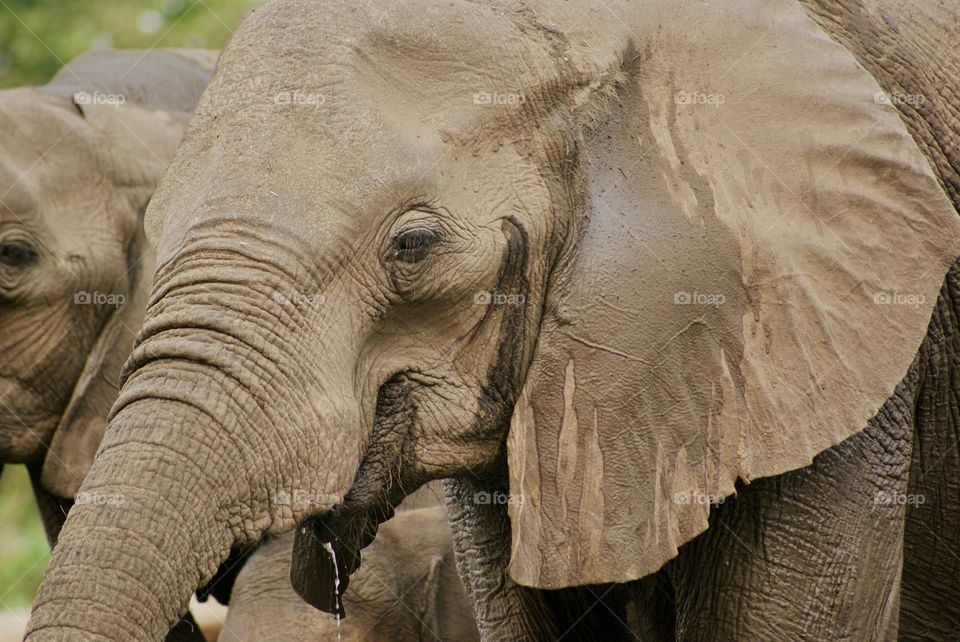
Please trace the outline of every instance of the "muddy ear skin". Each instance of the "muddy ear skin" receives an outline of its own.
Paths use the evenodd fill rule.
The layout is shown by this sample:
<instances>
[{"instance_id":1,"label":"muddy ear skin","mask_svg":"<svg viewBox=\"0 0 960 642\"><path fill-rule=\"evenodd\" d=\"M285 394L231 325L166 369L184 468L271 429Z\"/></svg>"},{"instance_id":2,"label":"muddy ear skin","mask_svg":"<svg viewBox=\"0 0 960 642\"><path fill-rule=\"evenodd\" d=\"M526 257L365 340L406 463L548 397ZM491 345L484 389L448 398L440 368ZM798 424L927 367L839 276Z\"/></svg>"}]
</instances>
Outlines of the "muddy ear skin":
<instances>
[{"instance_id":1,"label":"muddy ear skin","mask_svg":"<svg viewBox=\"0 0 960 642\"><path fill-rule=\"evenodd\" d=\"M584 125L582 170L587 174L586 226L582 237L553 274L536 352L514 411L508 439L512 533L511 576L521 584L545 589L635 580L659 569L683 544L706 529L710 504L733 493L735 481L771 476L808 465L816 454L861 431L907 371L925 334L944 274L960 253L960 221L895 111L878 99L879 85L797 7L787 2L748 2L749 6L684 1L644 3L644 20L636 20L615 100L607 100L607 114Z\"/></svg>"},{"instance_id":2,"label":"muddy ear skin","mask_svg":"<svg viewBox=\"0 0 960 642\"><path fill-rule=\"evenodd\" d=\"M91 129L99 147L95 152L108 175L113 197L109 207L124 223L128 236L126 273L115 275L115 294L123 294L123 302L112 311L102 327L55 432L42 468L41 485L44 491L60 498L70 498L75 495L92 462L105 429L109 412L117 395L120 372L132 349L135 336L142 323L154 271L154 255L143 231L143 215L150 198L174 153L189 115L176 112L152 111L135 106L91 104L74 96L79 115Z\"/></svg>"}]
</instances>

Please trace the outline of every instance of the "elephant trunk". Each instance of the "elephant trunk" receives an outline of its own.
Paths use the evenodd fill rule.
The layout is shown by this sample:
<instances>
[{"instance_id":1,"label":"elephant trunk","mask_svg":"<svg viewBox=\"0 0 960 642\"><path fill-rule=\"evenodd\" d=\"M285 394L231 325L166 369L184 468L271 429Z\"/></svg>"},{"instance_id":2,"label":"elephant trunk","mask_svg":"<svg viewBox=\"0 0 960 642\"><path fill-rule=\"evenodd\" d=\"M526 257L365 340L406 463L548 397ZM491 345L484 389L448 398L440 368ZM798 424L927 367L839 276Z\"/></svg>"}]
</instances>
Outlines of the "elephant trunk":
<instances>
[{"instance_id":1,"label":"elephant trunk","mask_svg":"<svg viewBox=\"0 0 960 642\"><path fill-rule=\"evenodd\" d=\"M234 537L217 515L227 504L208 491L229 468L222 457L200 443L172 445L164 434L211 422L201 411L178 402L154 399L125 407L109 427L114 436L123 433L124 438L104 448L91 469L65 525L35 604L27 640L159 640L186 610L193 588L209 580L229 553Z\"/></svg>"},{"instance_id":2,"label":"elephant trunk","mask_svg":"<svg viewBox=\"0 0 960 642\"><path fill-rule=\"evenodd\" d=\"M278 325L301 322L294 310L276 308L286 300L267 292L251 294L250 288L216 287L182 271L171 270L169 277L158 273L150 310L101 447L65 525L34 606L27 640L161 640L171 625L186 611L190 594L209 581L233 548L255 543L266 533L281 534L312 513L321 513L340 503L354 480L364 447L360 425L359 409L343 391L320 390L315 382L331 380L313 365L291 357L298 349ZM232 281L252 282L263 267L230 265ZM325 438L329 426L339 428L338 439Z\"/></svg>"}]
</instances>

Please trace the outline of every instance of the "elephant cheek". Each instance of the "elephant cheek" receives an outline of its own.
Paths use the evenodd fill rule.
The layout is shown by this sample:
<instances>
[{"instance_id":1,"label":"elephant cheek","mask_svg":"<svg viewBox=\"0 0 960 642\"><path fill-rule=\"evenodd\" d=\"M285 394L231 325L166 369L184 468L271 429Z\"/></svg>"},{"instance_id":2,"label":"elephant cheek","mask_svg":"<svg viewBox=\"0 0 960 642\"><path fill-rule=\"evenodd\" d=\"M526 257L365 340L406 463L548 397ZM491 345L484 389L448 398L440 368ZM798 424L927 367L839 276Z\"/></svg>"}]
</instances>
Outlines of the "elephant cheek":
<instances>
[{"instance_id":1,"label":"elephant cheek","mask_svg":"<svg viewBox=\"0 0 960 642\"><path fill-rule=\"evenodd\" d=\"M424 479L442 478L457 474L465 469L484 470L494 465L502 448L506 415L499 405L484 394L465 387L448 387L418 410L412 441L413 462L420 476Z\"/></svg>"}]
</instances>

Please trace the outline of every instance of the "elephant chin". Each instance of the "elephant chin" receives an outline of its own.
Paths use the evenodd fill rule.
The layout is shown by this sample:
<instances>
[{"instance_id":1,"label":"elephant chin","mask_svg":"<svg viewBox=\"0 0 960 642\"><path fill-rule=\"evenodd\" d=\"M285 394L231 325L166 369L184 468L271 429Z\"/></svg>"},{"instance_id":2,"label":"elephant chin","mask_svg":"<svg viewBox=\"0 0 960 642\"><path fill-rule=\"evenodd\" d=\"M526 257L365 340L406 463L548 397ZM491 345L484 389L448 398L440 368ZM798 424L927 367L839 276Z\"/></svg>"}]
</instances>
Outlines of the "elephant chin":
<instances>
[{"instance_id":1,"label":"elephant chin","mask_svg":"<svg viewBox=\"0 0 960 642\"><path fill-rule=\"evenodd\" d=\"M349 584L350 575L359 568L361 561L361 550L373 542L380 524L393 517L395 505L385 500L375 505L358 509L343 504L324 514L307 518L300 526L296 534L290 572L292 586L305 601L316 608L342 619L346 616L342 598Z\"/></svg>"}]
</instances>

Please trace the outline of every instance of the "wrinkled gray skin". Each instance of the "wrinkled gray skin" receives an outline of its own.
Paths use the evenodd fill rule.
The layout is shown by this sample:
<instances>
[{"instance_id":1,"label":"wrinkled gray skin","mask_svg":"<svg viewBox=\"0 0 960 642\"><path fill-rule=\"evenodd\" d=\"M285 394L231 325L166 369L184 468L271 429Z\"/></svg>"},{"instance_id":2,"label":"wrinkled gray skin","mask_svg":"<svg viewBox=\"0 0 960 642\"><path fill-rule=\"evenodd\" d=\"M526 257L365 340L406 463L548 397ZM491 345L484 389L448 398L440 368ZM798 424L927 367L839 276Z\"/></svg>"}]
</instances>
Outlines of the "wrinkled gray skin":
<instances>
[{"instance_id":1,"label":"wrinkled gray skin","mask_svg":"<svg viewBox=\"0 0 960 642\"><path fill-rule=\"evenodd\" d=\"M485 640L627 639L626 624L655 637L689 639L890 639L896 635L900 562L904 559L903 607L918 608L917 567L942 591L943 605L902 615L905 635L956 630L959 603L952 595L957 568L949 502L956 498L955 455L933 483L910 463L939 464L933 452L956 428L956 375L958 270L949 273L927 338L907 376L865 431L822 454L807 469L755 482L713 513L713 527L688 545L656 576L632 584L542 591L519 587L506 577L510 529L505 506L476 503L475 492L505 491L502 456L506 423L535 337L544 279L572 222L545 212L566 197L563 123L552 122L548 142L488 159L479 146L435 170L430 142L419 141L399 102L391 110L410 134L368 133L369 123L383 123L350 81L356 52L342 36L362 30L362 6L281 1L258 11L234 37L183 147L155 225L160 263L147 320L101 451L83 488L91 492L124 493L124 510L76 510L71 514L35 605L29 641L157 639L183 609L192 591L210 579L231 550L283 532L314 513L343 533L428 479L446 477L458 559ZM903 110L903 118L956 205L957 113L953 63L928 66L929 55L909 40L896 44L895 64L871 48L881 26L837 19L849 6L823 2L809 5L834 37L848 46L887 91L910 81L925 95L942 95L952 111ZM908 517L906 553L900 529L874 524L869 508L877 492L905 493L929 482L950 491ZM479 215L471 219L454 217L536 167L553 182L524 194L519 220ZM409 229L436 226L443 210L443 243L424 269ZM524 312L462 303L479 289L527 295ZM945 61L955 61L947 24L922 36ZM311 111L311 93L325 96L323 117ZM305 88L294 109L284 109L293 86ZM298 491L303 502L277 502L277 493ZM422 268L437 276L414 288ZM324 42L318 52L302 43ZM923 529L948 537L924 537Z\"/></svg>"},{"instance_id":2,"label":"wrinkled gray skin","mask_svg":"<svg viewBox=\"0 0 960 642\"><path fill-rule=\"evenodd\" d=\"M454 562L452 540L446 514L441 507L433 507L400 512L381 526L374 541L363 553L363 565L351 578L349 588L343 596L347 617L338 624L334 616L316 609L301 600L291 587L289 574L293 533L266 543L245 564L233 588L229 613L223 629L224 639L251 642L287 641L318 642L337 640L356 642L363 640L441 640L455 642L479 640L477 628Z\"/></svg>"},{"instance_id":3,"label":"wrinkled gray skin","mask_svg":"<svg viewBox=\"0 0 960 642\"><path fill-rule=\"evenodd\" d=\"M960 453L955 445L960 423L955 411L960 395L955 357L960 347L957 322L960 299L960 269L955 265L947 276L917 362L899 390L906 419L912 419L916 430L912 436L909 493L927 500L907 506L901 597L900 639L955 639L960 627L960 604L957 579L960 575ZM926 97L921 105L900 107L901 118L933 167L934 172L956 209L960 213L960 106L957 89L960 69L960 32L957 27L960 11L954 3L908 4L879 2L880 11L867 12L859 2L803 1L804 8L875 77L883 88Z\"/></svg>"},{"instance_id":4,"label":"wrinkled gray skin","mask_svg":"<svg viewBox=\"0 0 960 642\"><path fill-rule=\"evenodd\" d=\"M0 91L0 355L0 462L27 463L48 538L54 543L105 428L110 408L116 398L120 371L143 317L153 261L142 230L143 211L210 76L216 53L195 51L95 51L77 57L44 86ZM73 96L79 92L113 103L91 104ZM111 296L98 302L83 293Z\"/></svg>"}]
</instances>

